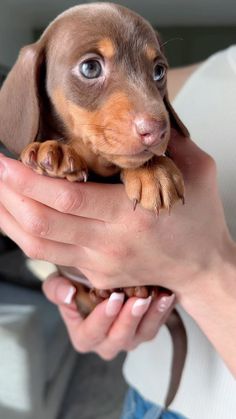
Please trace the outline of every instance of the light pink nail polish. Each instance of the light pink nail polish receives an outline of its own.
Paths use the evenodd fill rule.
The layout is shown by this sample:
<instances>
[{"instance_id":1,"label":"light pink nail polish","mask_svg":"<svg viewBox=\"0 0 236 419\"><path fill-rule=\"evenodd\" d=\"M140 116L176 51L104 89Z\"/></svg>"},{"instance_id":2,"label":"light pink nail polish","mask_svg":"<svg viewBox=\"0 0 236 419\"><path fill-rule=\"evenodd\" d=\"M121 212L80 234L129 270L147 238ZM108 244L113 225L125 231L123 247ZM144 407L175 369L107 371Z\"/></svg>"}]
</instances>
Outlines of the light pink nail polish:
<instances>
[{"instance_id":1,"label":"light pink nail polish","mask_svg":"<svg viewBox=\"0 0 236 419\"><path fill-rule=\"evenodd\" d=\"M76 292L76 288L75 287L71 285L62 284L58 286L57 292L57 296L60 301L65 304L70 305Z\"/></svg>"},{"instance_id":2,"label":"light pink nail polish","mask_svg":"<svg viewBox=\"0 0 236 419\"><path fill-rule=\"evenodd\" d=\"M160 298L157 303L157 310L161 313L163 313L168 310L174 301L175 299L175 294L170 294L172 295L166 295Z\"/></svg>"},{"instance_id":3,"label":"light pink nail polish","mask_svg":"<svg viewBox=\"0 0 236 419\"><path fill-rule=\"evenodd\" d=\"M122 293L113 292L110 296L105 309L106 315L110 317L114 316L118 314L123 304L124 300L124 294Z\"/></svg>"},{"instance_id":4,"label":"light pink nail polish","mask_svg":"<svg viewBox=\"0 0 236 419\"><path fill-rule=\"evenodd\" d=\"M152 298L150 295L149 297L144 299L145 298L139 298L134 304L131 311L133 316L137 317L141 317L148 309L150 305Z\"/></svg>"}]
</instances>

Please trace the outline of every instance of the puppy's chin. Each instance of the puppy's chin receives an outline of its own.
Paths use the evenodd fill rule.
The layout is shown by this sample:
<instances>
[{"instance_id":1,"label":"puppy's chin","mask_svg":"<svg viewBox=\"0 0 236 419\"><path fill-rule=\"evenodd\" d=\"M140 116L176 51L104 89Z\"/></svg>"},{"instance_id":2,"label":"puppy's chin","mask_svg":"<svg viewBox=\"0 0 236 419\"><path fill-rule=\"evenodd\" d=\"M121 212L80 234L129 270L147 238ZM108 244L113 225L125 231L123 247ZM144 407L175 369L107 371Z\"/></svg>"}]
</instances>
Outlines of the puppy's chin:
<instances>
[{"instance_id":1,"label":"puppy's chin","mask_svg":"<svg viewBox=\"0 0 236 419\"><path fill-rule=\"evenodd\" d=\"M139 153L134 154L114 155L111 154L105 158L113 164L121 168L128 169L128 168L133 169L143 166L146 163L154 156L161 156L165 154L168 144L168 140L163 141L163 143L158 145L158 146L148 149L145 150Z\"/></svg>"},{"instance_id":2,"label":"puppy's chin","mask_svg":"<svg viewBox=\"0 0 236 419\"><path fill-rule=\"evenodd\" d=\"M169 137L167 137L162 143L155 147L151 148L152 153L157 156L161 156L164 155L167 149L169 141Z\"/></svg>"},{"instance_id":3,"label":"puppy's chin","mask_svg":"<svg viewBox=\"0 0 236 419\"><path fill-rule=\"evenodd\" d=\"M114 164L119 167L125 169L129 169L127 168L134 169L140 167L143 165L153 157L153 153L149 152L148 153L144 153L130 156L126 155L122 156L122 155L117 156L113 155L114 156L109 156L109 160Z\"/></svg>"}]
</instances>

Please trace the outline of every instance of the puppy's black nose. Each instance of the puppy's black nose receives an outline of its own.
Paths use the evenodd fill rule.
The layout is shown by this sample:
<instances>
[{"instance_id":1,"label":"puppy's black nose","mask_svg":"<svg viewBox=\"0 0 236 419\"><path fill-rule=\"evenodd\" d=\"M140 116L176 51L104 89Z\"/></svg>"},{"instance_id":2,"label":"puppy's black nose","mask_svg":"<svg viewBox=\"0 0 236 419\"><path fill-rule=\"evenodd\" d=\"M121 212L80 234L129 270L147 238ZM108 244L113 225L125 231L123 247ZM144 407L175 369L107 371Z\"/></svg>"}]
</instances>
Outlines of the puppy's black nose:
<instances>
[{"instance_id":1,"label":"puppy's black nose","mask_svg":"<svg viewBox=\"0 0 236 419\"><path fill-rule=\"evenodd\" d=\"M167 131L167 123L164 121L158 121L146 115L137 115L134 121L134 125L137 133L142 143L146 146L153 146L157 145L163 141L166 135Z\"/></svg>"}]
</instances>

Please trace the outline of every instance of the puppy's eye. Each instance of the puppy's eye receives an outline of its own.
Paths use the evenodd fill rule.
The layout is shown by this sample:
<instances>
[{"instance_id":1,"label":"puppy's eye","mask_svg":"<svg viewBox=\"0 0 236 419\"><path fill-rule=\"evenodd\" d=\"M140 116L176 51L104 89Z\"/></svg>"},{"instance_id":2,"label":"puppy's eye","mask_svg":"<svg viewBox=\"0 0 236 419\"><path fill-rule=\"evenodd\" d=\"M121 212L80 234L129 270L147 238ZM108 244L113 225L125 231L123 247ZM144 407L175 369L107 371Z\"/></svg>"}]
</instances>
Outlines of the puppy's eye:
<instances>
[{"instance_id":1,"label":"puppy's eye","mask_svg":"<svg viewBox=\"0 0 236 419\"><path fill-rule=\"evenodd\" d=\"M100 77L102 73L102 67L99 61L93 59L89 59L81 63L79 67L79 70L82 76L88 79L92 79Z\"/></svg>"},{"instance_id":2,"label":"puppy's eye","mask_svg":"<svg viewBox=\"0 0 236 419\"><path fill-rule=\"evenodd\" d=\"M158 64L156 64L154 68L153 75L154 81L161 81L164 77L166 73L166 67L165 69L164 65Z\"/></svg>"}]
</instances>

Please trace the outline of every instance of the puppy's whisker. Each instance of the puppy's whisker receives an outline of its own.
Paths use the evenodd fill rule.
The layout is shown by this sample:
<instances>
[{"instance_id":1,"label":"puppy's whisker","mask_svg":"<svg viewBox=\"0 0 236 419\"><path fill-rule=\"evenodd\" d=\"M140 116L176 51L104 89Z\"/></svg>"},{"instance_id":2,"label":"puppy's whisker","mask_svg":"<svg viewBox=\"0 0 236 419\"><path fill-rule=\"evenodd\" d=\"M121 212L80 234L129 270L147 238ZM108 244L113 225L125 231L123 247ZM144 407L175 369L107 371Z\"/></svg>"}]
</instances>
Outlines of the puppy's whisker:
<instances>
[{"instance_id":1,"label":"puppy's whisker","mask_svg":"<svg viewBox=\"0 0 236 419\"><path fill-rule=\"evenodd\" d=\"M179 41L183 41L184 39L180 37L174 37L176 38L171 38L163 43L162 42L161 47L165 46L166 45L170 42L178 40Z\"/></svg>"}]
</instances>

